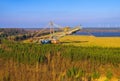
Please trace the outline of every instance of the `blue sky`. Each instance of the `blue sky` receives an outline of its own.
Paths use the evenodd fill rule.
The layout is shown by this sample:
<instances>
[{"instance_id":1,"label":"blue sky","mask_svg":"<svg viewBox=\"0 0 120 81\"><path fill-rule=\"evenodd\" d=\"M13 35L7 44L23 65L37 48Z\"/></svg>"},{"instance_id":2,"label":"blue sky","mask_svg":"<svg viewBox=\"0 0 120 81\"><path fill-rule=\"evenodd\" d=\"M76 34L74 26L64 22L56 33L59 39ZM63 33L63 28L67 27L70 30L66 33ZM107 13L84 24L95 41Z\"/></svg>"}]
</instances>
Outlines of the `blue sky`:
<instances>
[{"instance_id":1,"label":"blue sky","mask_svg":"<svg viewBox=\"0 0 120 81\"><path fill-rule=\"evenodd\" d=\"M115 26L120 25L120 0L0 0L0 27L33 27L43 27L47 25L49 21L53 21L57 24L59 24L63 26L70 26L83 25L84 27L89 26L97 26L97 27L105 25L107 26L112 25L110 26Z\"/></svg>"}]
</instances>

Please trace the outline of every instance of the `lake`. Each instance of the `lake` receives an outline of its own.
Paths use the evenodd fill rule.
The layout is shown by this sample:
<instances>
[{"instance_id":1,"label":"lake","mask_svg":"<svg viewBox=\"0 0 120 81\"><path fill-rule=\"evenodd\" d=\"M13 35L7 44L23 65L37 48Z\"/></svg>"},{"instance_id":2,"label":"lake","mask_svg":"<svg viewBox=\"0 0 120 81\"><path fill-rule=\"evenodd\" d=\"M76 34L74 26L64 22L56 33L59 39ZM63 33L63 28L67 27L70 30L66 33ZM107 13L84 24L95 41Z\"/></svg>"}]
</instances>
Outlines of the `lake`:
<instances>
[{"instance_id":1,"label":"lake","mask_svg":"<svg viewBox=\"0 0 120 81\"><path fill-rule=\"evenodd\" d=\"M76 35L93 35L97 37L120 37L120 29L109 29L99 28L97 29L93 28L95 29L92 28L90 29L84 29L73 34Z\"/></svg>"}]
</instances>

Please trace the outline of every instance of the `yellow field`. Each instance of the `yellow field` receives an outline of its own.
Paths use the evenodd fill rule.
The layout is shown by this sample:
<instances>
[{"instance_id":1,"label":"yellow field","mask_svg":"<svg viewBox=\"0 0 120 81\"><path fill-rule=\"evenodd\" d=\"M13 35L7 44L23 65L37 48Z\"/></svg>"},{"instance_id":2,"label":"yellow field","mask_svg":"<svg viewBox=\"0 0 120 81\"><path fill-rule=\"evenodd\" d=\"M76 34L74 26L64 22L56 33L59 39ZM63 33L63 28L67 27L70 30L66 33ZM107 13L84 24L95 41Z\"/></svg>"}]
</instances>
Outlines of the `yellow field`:
<instances>
[{"instance_id":1,"label":"yellow field","mask_svg":"<svg viewBox=\"0 0 120 81\"><path fill-rule=\"evenodd\" d=\"M70 45L83 46L94 46L107 47L120 47L120 37L101 37L87 36L82 36L68 35L70 36L66 36L60 39L60 43L61 42L66 45Z\"/></svg>"}]
</instances>

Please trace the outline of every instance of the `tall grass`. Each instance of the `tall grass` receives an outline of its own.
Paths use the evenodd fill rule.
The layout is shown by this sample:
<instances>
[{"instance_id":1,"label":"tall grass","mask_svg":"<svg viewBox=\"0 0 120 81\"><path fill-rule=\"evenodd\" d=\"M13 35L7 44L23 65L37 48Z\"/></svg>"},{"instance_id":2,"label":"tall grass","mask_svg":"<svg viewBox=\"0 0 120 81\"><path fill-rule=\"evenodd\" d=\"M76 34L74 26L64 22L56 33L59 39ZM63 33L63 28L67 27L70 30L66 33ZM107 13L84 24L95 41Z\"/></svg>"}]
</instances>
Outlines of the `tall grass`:
<instances>
[{"instance_id":1,"label":"tall grass","mask_svg":"<svg viewBox=\"0 0 120 81\"><path fill-rule=\"evenodd\" d=\"M105 78L109 78L111 79L114 75L115 73L119 76L120 71L114 72L114 68L116 68L120 69L120 48L113 48L93 47L87 47L66 45L56 44L57 45L51 44L42 45L36 44L26 44L18 42L12 42L4 40L0 46L0 60L1 64L0 65L3 70L1 71L0 69L0 80L2 81L6 80L11 81L15 80L20 81L65 81L71 81L75 80L78 81L93 80L98 80L102 73L107 77ZM105 70L109 68L112 70L106 73L104 71ZM101 70L101 67L105 69L103 71L99 71ZM104 65L109 65L107 66L104 68ZM3 74L1 80L1 73ZM2 62L1 60L2 58Z\"/></svg>"},{"instance_id":2,"label":"tall grass","mask_svg":"<svg viewBox=\"0 0 120 81\"><path fill-rule=\"evenodd\" d=\"M99 62L103 64L106 63L119 64L120 62L120 48L111 48L95 47L83 47L73 46L57 45L49 44L45 45L33 44L15 43L11 42L6 42L2 44L0 50L0 57L6 59L11 59L11 58L17 61L18 62L29 63L42 62L42 60L45 60L45 56L48 54L52 54L53 55L59 53L63 56L62 57L70 59L71 61L84 60L90 60L92 62Z\"/></svg>"}]
</instances>

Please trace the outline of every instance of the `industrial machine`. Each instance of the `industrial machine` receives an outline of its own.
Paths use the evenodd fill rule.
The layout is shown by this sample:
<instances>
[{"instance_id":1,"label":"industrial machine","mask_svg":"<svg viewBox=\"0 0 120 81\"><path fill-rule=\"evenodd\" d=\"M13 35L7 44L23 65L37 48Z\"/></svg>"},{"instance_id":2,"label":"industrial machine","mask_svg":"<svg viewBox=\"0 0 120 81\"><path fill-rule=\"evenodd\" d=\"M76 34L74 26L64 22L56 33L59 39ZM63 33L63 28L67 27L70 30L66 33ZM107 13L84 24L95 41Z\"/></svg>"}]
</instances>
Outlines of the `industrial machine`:
<instances>
[{"instance_id":1,"label":"industrial machine","mask_svg":"<svg viewBox=\"0 0 120 81\"><path fill-rule=\"evenodd\" d=\"M60 26L52 22L51 22L47 25L49 26L45 29L40 30L42 31L35 32L37 33L33 36L32 41L33 42L35 42L43 44L48 44L52 43L55 44L59 43L59 39L64 36L69 35L75 32L80 30L82 28L79 26L72 28L68 27L70 26L64 27ZM39 36L41 34L43 34L41 33L46 31L48 31L48 34Z\"/></svg>"}]
</instances>

